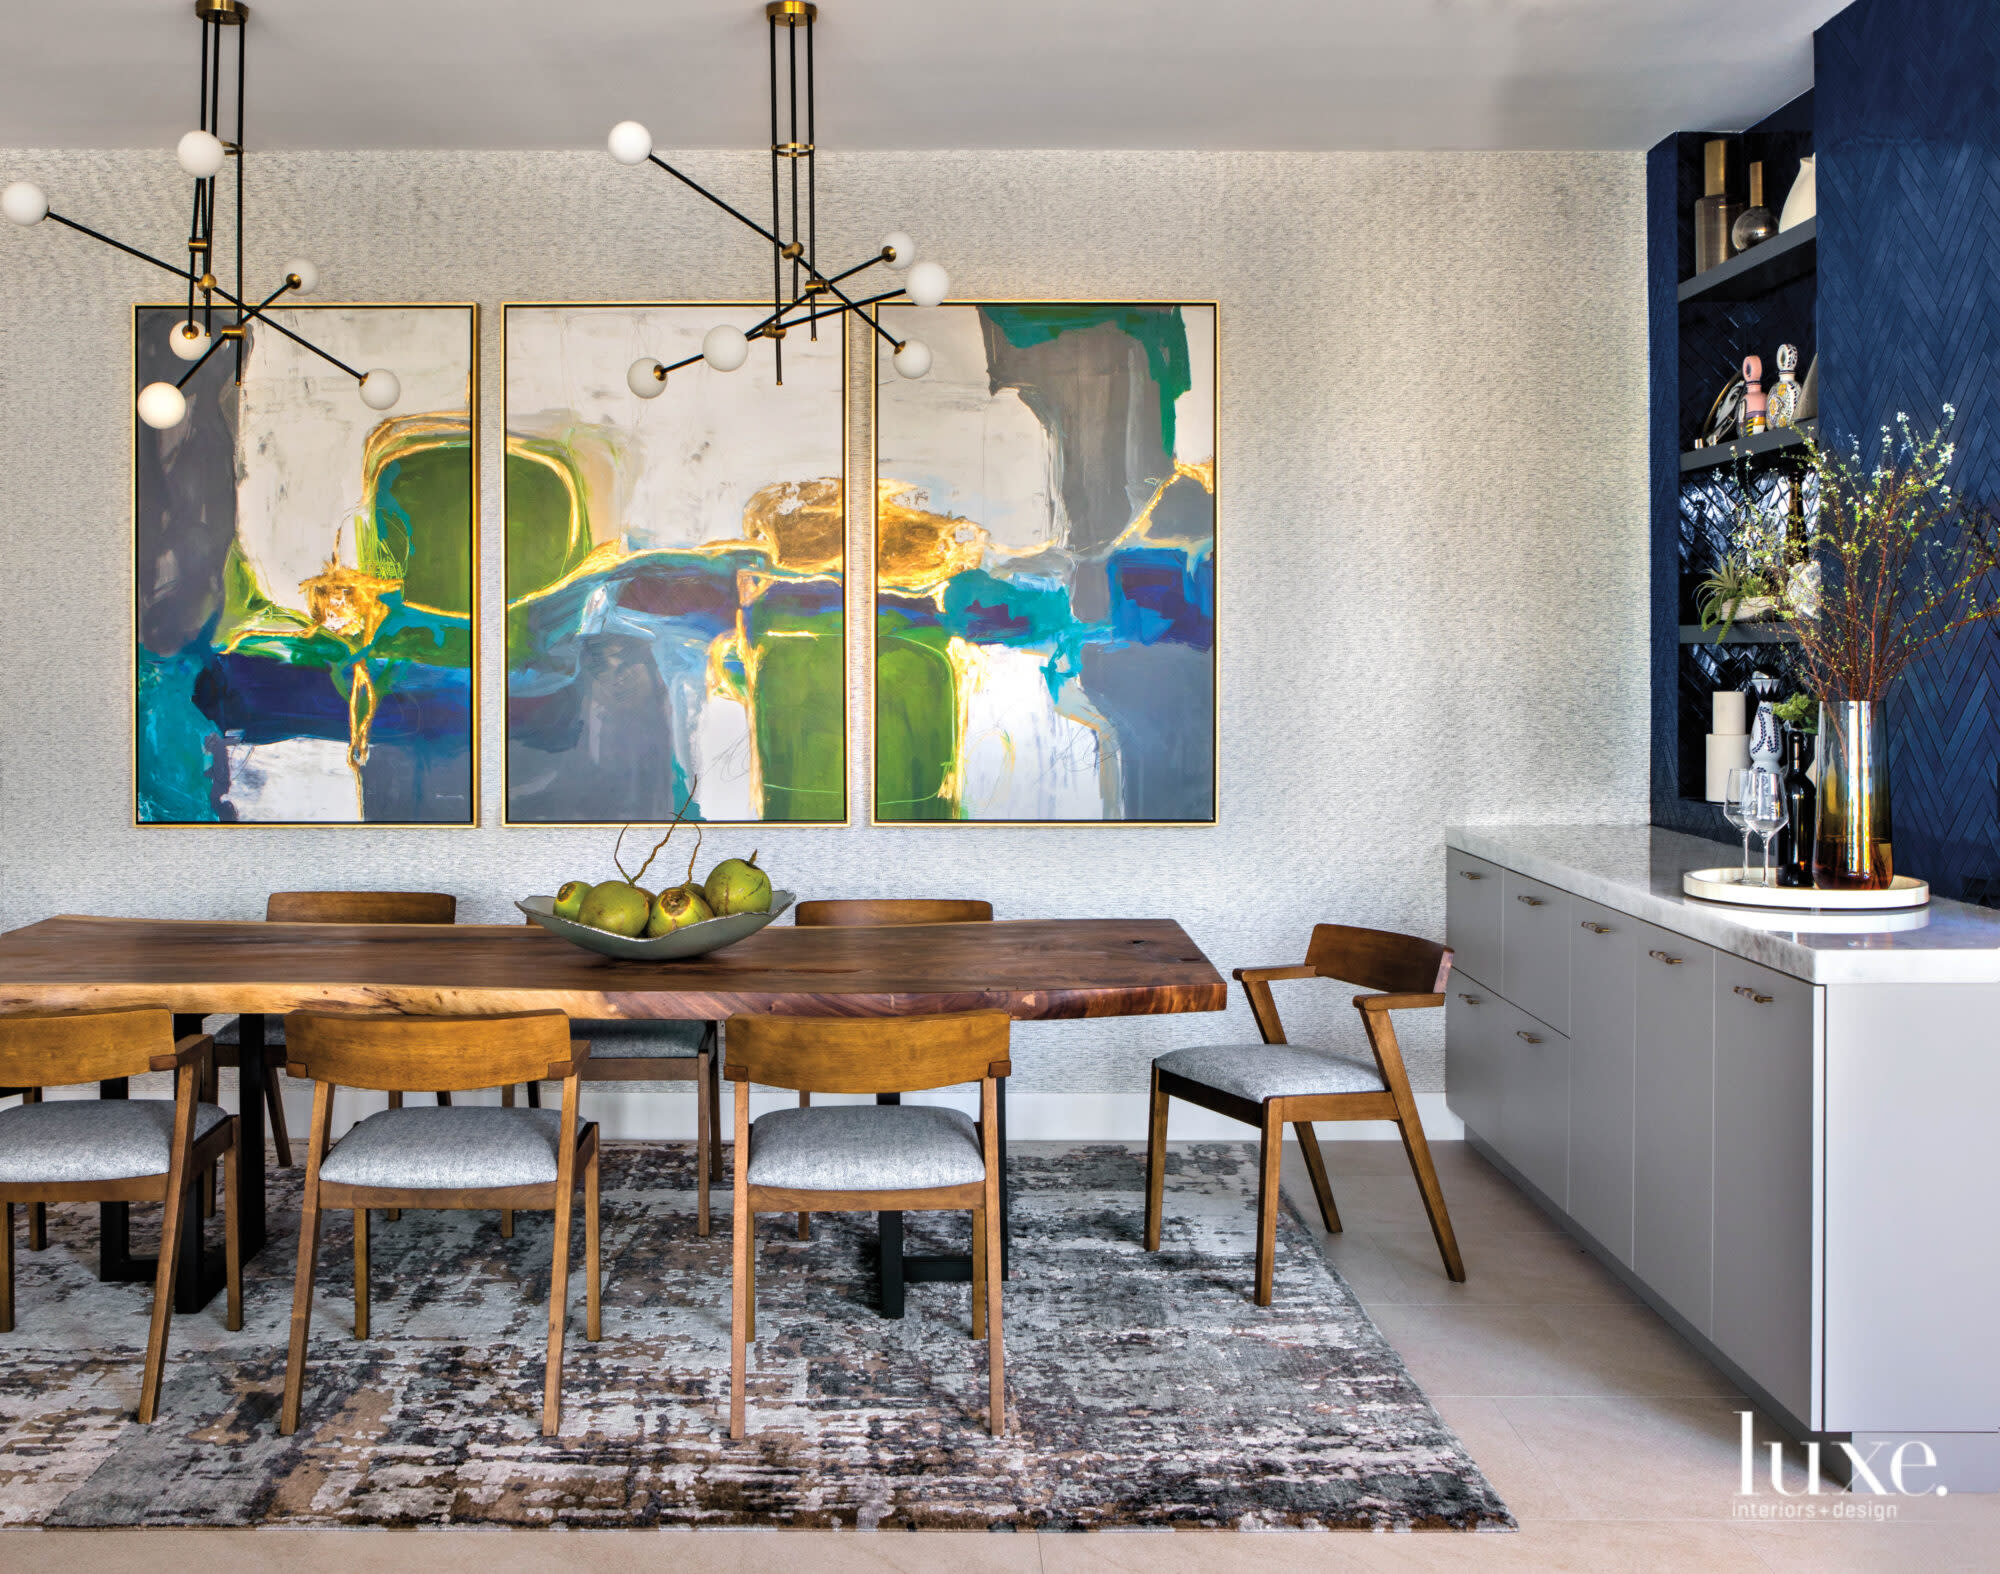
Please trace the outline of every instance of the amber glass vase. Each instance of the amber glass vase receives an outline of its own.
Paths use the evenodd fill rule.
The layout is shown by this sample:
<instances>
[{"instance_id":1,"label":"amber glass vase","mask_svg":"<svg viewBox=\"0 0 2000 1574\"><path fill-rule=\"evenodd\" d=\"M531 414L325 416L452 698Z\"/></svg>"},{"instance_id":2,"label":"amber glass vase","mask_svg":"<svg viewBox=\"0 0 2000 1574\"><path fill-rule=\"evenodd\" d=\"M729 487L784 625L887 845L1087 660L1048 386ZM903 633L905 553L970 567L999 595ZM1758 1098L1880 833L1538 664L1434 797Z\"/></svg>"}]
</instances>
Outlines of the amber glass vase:
<instances>
[{"instance_id":1,"label":"amber glass vase","mask_svg":"<svg viewBox=\"0 0 2000 1574\"><path fill-rule=\"evenodd\" d=\"M1829 701L1822 703L1819 739L1820 778L1813 869L1815 886L1824 889L1885 890L1893 880L1891 800L1886 709L1881 701Z\"/></svg>"}]
</instances>

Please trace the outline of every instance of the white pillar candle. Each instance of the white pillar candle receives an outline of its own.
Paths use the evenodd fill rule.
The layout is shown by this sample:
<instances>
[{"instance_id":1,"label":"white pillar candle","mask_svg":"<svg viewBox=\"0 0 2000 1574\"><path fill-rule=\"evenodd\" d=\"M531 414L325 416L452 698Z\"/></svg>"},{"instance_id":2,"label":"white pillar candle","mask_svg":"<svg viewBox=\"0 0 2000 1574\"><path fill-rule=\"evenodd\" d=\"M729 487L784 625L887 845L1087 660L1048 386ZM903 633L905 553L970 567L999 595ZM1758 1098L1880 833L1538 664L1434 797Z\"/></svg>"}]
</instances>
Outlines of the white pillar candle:
<instances>
[{"instance_id":1,"label":"white pillar candle","mask_svg":"<svg viewBox=\"0 0 2000 1574\"><path fill-rule=\"evenodd\" d=\"M1712 695L1712 733L1723 736L1747 734L1747 696L1741 691L1715 691Z\"/></svg>"},{"instance_id":2,"label":"white pillar candle","mask_svg":"<svg viewBox=\"0 0 2000 1574\"><path fill-rule=\"evenodd\" d=\"M1710 734L1706 739L1706 797L1709 802L1722 803L1727 797L1728 773L1733 769L1746 769L1750 762L1747 735Z\"/></svg>"}]
</instances>

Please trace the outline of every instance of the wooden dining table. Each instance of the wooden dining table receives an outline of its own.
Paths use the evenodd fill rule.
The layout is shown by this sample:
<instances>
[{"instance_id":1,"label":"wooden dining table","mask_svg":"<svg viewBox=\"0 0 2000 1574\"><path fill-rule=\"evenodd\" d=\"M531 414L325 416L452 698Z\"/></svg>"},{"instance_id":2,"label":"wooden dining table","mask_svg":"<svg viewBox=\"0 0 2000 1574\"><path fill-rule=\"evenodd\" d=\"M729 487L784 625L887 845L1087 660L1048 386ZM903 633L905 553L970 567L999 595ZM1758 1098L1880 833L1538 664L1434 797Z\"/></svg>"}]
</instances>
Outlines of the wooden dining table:
<instances>
[{"instance_id":1,"label":"wooden dining table","mask_svg":"<svg viewBox=\"0 0 2000 1574\"><path fill-rule=\"evenodd\" d=\"M617 961L586 952L535 926L340 925L60 916L0 934L0 1014L150 1005L175 1012L177 1035L197 1031L205 1014L241 1014L238 1148L242 1251L253 1254L266 1240L263 1018L301 1009L428 1015L489 1015L559 1008L574 1018L720 1020L741 1013L805 1016L892 1017L995 1008L1023 1021L1216 1011L1227 1006L1227 983L1176 921L1161 919L1058 919L879 927L771 927L708 956L661 963ZM880 1233L884 1312L901 1316L904 1282L970 1278L970 1257L905 1257L899 1215L884 1215ZM104 1204L101 1279L150 1278L152 1265L130 1255L124 1204ZM219 1262L201 1250L199 1228L182 1231L190 1246L177 1270L177 1307L203 1305L219 1281ZM103 1084L100 1096L125 1097L123 1085ZM997 1122L1005 1151L1004 1084Z\"/></svg>"}]
</instances>

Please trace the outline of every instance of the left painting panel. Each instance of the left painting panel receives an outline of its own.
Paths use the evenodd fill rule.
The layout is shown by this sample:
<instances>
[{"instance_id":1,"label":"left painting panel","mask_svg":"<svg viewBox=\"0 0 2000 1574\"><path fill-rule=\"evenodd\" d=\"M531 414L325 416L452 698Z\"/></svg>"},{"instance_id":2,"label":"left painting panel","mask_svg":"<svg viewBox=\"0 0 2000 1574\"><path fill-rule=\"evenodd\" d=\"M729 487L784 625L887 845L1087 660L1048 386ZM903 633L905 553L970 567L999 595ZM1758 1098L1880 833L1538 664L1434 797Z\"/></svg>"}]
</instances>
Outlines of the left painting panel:
<instances>
[{"instance_id":1,"label":"left painting panel","mask_svg":"<svg viewBox=\"0 0 2000 1574\"><path fill-rule=\"evenodd\" d=\"M233 353L217 352L187 386L189 417L165 432L135 422L135 819L144 826L212 823L469 825L476 821L476 309L470 306L324 305L269 313L350 365L393 369L403 386L398 406L385 414L361 404L352 379L268 325L250 325L239 386ZM186 373L167 344L182 307L135 308L135 388Z\"/></svg>"}]
</instances>

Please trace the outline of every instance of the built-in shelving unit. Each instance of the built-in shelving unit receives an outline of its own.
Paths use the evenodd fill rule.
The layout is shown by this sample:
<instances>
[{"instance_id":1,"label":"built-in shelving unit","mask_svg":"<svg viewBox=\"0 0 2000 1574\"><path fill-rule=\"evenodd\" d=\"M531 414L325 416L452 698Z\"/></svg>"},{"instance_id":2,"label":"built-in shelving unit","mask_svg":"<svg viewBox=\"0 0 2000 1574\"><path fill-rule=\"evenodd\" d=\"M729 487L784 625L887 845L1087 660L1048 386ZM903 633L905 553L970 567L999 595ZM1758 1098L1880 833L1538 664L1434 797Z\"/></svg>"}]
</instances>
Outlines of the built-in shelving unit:
<instances>
[{"instance_id":1,"label":"built-in shelving unit","mask_svg":"<svg viewBox=\"0 0 2000 1574\"><path fill-rule=\"evenodd\" d=\"M1681 645L1796 645L1799 636L1782 623L1753 622L1733 624L1725 637L1718 637L1718 630L1702 628L1699 624L1682 624L1678 632Z\"/></svg>"},{"instance_id":2,"label":"built-in shelving unit","mask_svg":"<svg viewBox=\"0 0 2000 1574\"><path fill-rule=\"evenodd\" d=\"M1771 430L1725 444L1719 444L1683 452L1679 466L1683 474L1773 454L1802 446L1813 432L1817 423L1807 422L1803 427Z\"/></svg>"},{"instance_id":3,"label":"built-in shelving unit","mask_svg":"<svg viewBox=\"0 0 2000 1574\"><path fill-rule=\"evenodd\" d=\"M1678 291L1678 304L1700 299L1723 301L1752 300L1816 270L1817 221L1816 216L1680 284Z\"/></svg>"}]
</instances>

